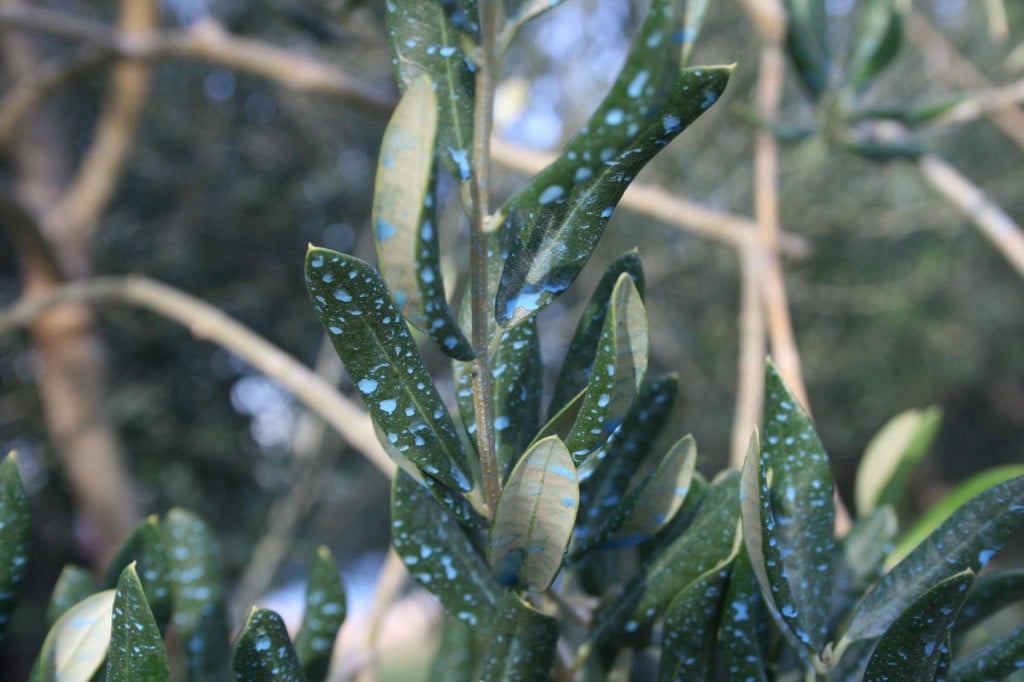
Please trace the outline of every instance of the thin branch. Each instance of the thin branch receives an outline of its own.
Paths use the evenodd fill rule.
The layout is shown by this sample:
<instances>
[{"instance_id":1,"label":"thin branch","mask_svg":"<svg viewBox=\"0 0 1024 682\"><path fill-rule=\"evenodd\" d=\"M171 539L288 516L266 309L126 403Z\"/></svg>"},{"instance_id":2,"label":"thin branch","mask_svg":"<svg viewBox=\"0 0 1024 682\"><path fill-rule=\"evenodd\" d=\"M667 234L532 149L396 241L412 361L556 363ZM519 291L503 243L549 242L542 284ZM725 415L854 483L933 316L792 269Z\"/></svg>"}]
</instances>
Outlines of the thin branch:
<instances>
[{"instance_id":1,"label":"thin branch","mask_svg":"<svg viewBox=\"0 0 1024 682\"><path fill-rule=\"evenodd\" d=\"M1003 0L985 0L985 8L989 37L993 42L1004 42L1009 36L1009 28L1006 8Z\"/></svg>"},{"instance_id":2,"label":"thin branch","mask_svg":"<svg viewBox=\"0 0 1024 682\"><path fill-rule=\"evenodd\" d=\"M312 412L319 416L384 474L391 477L395 467L376 440L370 419L366 412L305 366L243 325L207 303L186 293L144 277L130 276L126 277L104 277L74 282L57 287L44 294L27 298L0 312L0 334L28 325L47 309L65 302L121 301L149 309L188 328L195 338L208 340L236 354L254 367L286 388Z\"/></svg>"},{"instance_id":3,"label":"thin branch","mask_svg":"<svg viewBox=\"0 0 1024 682\"><path fill-rule=\"evenodd\" d=\"M374 682L377 678L376 671L377 645L382 622L397 598L406 579L407 574L404 564L393 548L390 548L386 555L385 562L379 576L371 610L366 619L364 643L364 655L357 668L353 670L349 678L362 682Z\"/></svg>"},{"instance_id":4,"label":"thin branch","mask_svg":"<svg viewBox=\"0 0 1024 682\"><path fill-rule=\"evenodd\" d=\"M932 122L933 127L942 127L971 121L984 116L992 116L1001 111L1020 106L1024 101L1024 80L1011 84L976 93L961 101L948 111Z\"/></svg>"},{"instance_id":5,"label":"thin branch","mask_svg":"<svg viewBox=\"0 0 1024 682\"><path fill-rule=\"evenodd\" d=\"M738 248L741 288L740 294L738 371L735 410L731 437L730 468L741 469L748 450L751 434L754 428L759 425L763 408L763 399L766 349L765 328L759 290L759 256L755 247Z\"/></svg>"}]
</instances>

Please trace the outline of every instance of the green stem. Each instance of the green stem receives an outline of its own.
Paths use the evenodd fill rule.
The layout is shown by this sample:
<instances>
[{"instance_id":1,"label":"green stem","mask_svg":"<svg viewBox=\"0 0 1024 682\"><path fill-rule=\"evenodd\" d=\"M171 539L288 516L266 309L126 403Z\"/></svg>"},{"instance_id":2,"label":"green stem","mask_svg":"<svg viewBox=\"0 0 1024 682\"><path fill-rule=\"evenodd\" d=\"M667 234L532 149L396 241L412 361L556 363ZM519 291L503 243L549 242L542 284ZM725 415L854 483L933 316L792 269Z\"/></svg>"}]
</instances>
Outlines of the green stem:
<instances>
[{"instance_id":1,"label":"green stem","mask_svg":"<svg viewBox=\"0 0 1024 682\"><path fill-rule=\"evenodd\" d=\"M496 64L497 3L486 0L480 3L480 51L477 67L475 97L475 121L473 139L473 176L470 187L470 211L471 329L472 343L478 354L474 361L473 384L477 442L485 499L490 510L495 508L501 489L500 475L497 464L493 423L493 405L492 376L488 341L491 313L488 276L487 236L483 230L489 213L488 188L490 157L489 143L493 119L494 71Z\"/></svg>"}]
</instances>

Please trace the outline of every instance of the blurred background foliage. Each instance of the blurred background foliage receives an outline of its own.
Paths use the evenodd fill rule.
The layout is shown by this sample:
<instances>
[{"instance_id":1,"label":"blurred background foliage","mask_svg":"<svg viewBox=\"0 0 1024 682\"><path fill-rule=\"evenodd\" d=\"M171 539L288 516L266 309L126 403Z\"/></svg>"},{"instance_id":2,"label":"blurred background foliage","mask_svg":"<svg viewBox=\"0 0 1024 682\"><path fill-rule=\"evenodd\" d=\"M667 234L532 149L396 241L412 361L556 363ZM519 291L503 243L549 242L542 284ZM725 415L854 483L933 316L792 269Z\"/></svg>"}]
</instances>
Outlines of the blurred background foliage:
<instances>
[{"instance_id":1,"label":"blurred background foliage","mask_svg":"<svg viewBox=\"0 0 1024 682\"><path fill-rule=\"evenodd\" d=\"M974 470L1024 459L1024 281L960 214L926 185L913 163L866 161L816 137L782 148L780 180L782 226L810 240L812 255L786 261L786 278L811 406L847 500L855 463L870 437L889 417L909 407L939 404L944 409L944 423L915 493L921 508ZM93 253L95 274L142 273L204 298L311 366L317 361L322 329L308 302L301 271L307 242L373 259L368 224L378 143L387 119L321 95L291 91L263 79L201 62L157 61L139 134L113 200L102 219ZM191 337L189 331L140 309L112 305L99 307L99 328L111 359L110 413L126 448L145 512L183 506L208 519L224 544L228 575L239 575L268 524L268 510L296 481L290 454L303 411L285 391L227 352ZM552 380L581 307L610 258L638 246L647 273L653 372L678 371L682 390L668 438L694 432L706 476L726 465L736 386L738 259L732 249L620 209L581 281L542 316L545 360ZM647 3L642 0L572 0L528 26L509 51L498 101L498 133L522 145L552 150L583 122L609 85ZM739 63L724 99L651 164L639 179L716 208L751 215L753 129L735 112L752 102L760 42L737 2L714 1L693 63ZM327 60L384 88L392 81L380 2L336 0L165 0L161 26L186 25L209 13L233 32ZM35 385L39 366L27 333L0 335L0 452L17 449L37 511L35 596L43 601L64 561L89 562L88 543L75 534L75 504L47 434ZM298 575L317 543L328 543L350 571L387 548L387 481L328 431L316 448L329 463L294 538L278 583ZM984 118L927 132L925 139L1019 221L1024 218L1024 153ZM1009 37L994 40L982 3L966 0L918 0L915 7L995 83L1024 79L1024 4L1007 1ZM946 80L948 65L928 58L911 42L866 97L876 103L915 102L961 91ZM63 88L50 102L61 114L53 134L63 136L73 161L88 143L106 81L102 69ZM446 266L454 273L464 264L467 229L450 182ZM0 301L7 305L20 297L19 263L0 230ZM817 115L790 71L782 111L784 122L810 123ZM831 39L841 47L851 38L853 0L829 0ZM116 2L43 4L111 23ZM498 167L493 194L502 199L523 179ZM427 349L429 364L439 377L447 374L447 362ZM38 619L25 607L21 632L38 633Z\"/></svg>"}]
</instances>

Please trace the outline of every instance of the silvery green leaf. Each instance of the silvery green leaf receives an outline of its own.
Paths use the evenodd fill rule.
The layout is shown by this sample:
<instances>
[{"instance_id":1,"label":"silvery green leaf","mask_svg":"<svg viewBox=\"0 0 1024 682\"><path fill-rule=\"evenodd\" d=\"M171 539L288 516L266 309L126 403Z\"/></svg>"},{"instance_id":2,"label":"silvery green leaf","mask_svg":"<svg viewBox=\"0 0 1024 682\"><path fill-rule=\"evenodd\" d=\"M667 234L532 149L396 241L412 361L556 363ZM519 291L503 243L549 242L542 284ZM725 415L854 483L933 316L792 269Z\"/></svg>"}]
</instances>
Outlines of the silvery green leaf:
<instances>
[{"instance_id":1,"label":"silvery green leaf","mask_svg":"<svg viewBox=\"0 0 1024 682\"><path fill-rule=\"evenodd\" d=\"M339 569L328 548L322 545L317 551L310 570L305 597L305 609L300 629L294 641L295 651L299 658L307 682L323 682L327 677L337 634L346 617L347 605L344 587Z\"/></svg>"},{"instance_id":2,"label":"silvery green leaf","mask_svg":"<svg viewBox=\"0 0 1024 682\"><path fill-rule=\"evenodd\" d=\"M41 649L38 662L38 679L42 682L88 682L100 667L105 659L109 648L115 591L111 589L96 593L68 609L56 622L50 630Z\"/></svg>"},{"instance_id":3,"label":"silvery green leaf","mask_svg":"<svg viewBox=\"0 0 1024 682\"><path fill-rule=\"evenodd\" d=\"M17 456L12 451L0 463L0 642L2 642L7 623L22 585L27 567L30 544L30 512L27 495L23 486L17 465Z\"/></svg>"},{"instance_id":4,"label":"silvery green leaf","mask_svg":"<svg viewBox=\"0 0 1024 682\"><path fill-rule=\"evenodd\" d=\"M852 43L852 51L847 68L847 76L849 84L856 93L866 89L874 80L892 61L900 49L903 35L903 12L895 0L861 0L856 9L857 17L856 30Z\"/></svg>"},{"instance_id":5,"label":"silvery green leaf","mask_svg":"<svg viewBox=\"0 0 1024 682\"><path fill-rule=\"evenodd\" d=\"M69 564L64 566L51 595L46 614L46 626L51 628L58 618L73 606L99 590L98 586L90 571L75 565Z\"/></svg>"},{"instance_id":6,"label":"silvery green leaf","mask_svg":"<svg viewBox=\"0 0 1024 682\"><path fill-rule=\"evenodd\" d=\"M236 644L232 660L233 678L238 682L305 682L302 668L283 621L279 615L273 611L254 607Z\"/></svg>"},{"instance_id":7,"label":"silvery green leaf","mask_svg":"<svg viewBox=\"0 0 1024 682\"><path fill-rule=\"evenodd\" d=\"M905 488L913 472L927 452L937 433L941 418L941 408L931 407L924 410L908 410L898 415L885 424L868 445L857 470L854 496L858 513L864 516L878 506L891 505L896 509L903 501Z\"/></svg>"},{"instance_id":8,"label":"silvery green leaf","mask_svg":"<svg viewBox=\"0 0 1024 682\"><path fill-rule=\"evenodd\" d=\"M150 682L170 682L171 675L160 629L148 603L147 596L136 570L136 565L132 562L123 571L118 581L113 605L109 652L107 656L106 675L107 682L135 682L139 680Z\"/></svg>"}]
</instances>

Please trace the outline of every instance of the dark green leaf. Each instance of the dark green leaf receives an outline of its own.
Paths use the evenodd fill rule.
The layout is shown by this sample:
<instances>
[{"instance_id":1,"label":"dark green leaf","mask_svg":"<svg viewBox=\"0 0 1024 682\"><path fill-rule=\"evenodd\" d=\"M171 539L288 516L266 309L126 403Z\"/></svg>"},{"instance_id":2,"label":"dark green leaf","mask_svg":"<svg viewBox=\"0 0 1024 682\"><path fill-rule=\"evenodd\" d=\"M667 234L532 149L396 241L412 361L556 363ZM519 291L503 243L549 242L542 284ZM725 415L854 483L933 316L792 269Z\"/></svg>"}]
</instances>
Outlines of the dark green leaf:
<instances>
[{"instance_id":1,"label":"dark green leaf","mask_svg":"<svg viewBox=\"0 0 1024 682\"><path fill-rule=\"evenodd\" d=\"M731 570L727 566L714 569L700 576L678 594L667 607L663 629L661 662L659 668L659 682L689 682L709 679L715 649L714 645L722 604L722 599Z\"/></svg>"},{"instance_id":2,"label":"dark green leaf","mask_svg":"<svg viewBox=\"0 0 1024 682\"><path fill-rule=\"evenodd\" d=\"M477 643L473 628L467 624L447 615L440 643L433 660L428 678L429 682L475 682L474 673L476 669Z\"/></svg>"},{"instance_id":3,"label":"dark green leaf","mask_svg":"<svg viewBox=\"0 0 1024 682\"><path fill-rule=\"evenodd\" d=\"M857 590L862 590L883 575L885 568L885 558L890 551L897 532L896 516L891 507L883 506L856 520L851 529L842 540L842 549L843 565L851 581L852 587Z\"/></svg>"},{"instance_id":4,"label":"dark green leaf","mask_svg":"<svg viewBox=\"0 0 1024 682\"><path fill-rule=\"evenodd\" d=\"M444 10L451 26L465 34L475 42L479 42L479 10L477 0L437 0Z\"/></svg>"},{"instance_id":5,"label":"dark green leaf","mask_svg":"<svg viewBox=\"0 0 1024 682\"><path fill-rule=\"evenodd\" d=\"M918 141L909 137L898 140L880 140L872 137L851 135L843 139L843 145L850 152L856 155L872 161L883 161L916 160L928 152L927 147Z\"/></svg>"},{"instance_id":6,"label":"dark green leaf","mask_svg":"<svg viewBox=\"0 0 1024 682\"><path fill-rule=\"evenodd\" d=\"M891 62L898 52L902 42L903 24L903 15L894 0L863 0L857 7L857 24L853 42L853 50L847 68L849 85L857 92L865 90L873 81Z\"/></svg>"},{"instance_id":7,"label":"dark green leaf","mask_svg":"<svg viewBox=\"0 0 1024 682\"><path fill-rule=\"evenodd\" d=\"M483 633L493 624L492 615L504 596L504 590L495 580L486 561L458 521L440 506L427 491L406 473L400 469L395 476L392 492L392 543L413 577L439 599L449 613Z\"/></svg>"},{"instance_id":8,"label":"dark green leaf","mask_svg":"<svg viewBox=\"0 0 1024 682\"><path fill-rule=\"evenodd\" d=\"M208 526L194 514L180 509L171 509L163 520L162 529L170 565L171 591L173 607L173 622L178 640L183 647L189 682L222 682L226 676L229 654L228 631L220 549Z\"/></svg>"},{"instance_id":9,"label":"dark green leaf","mask_svg":"<svg viewBox=\"0 0 1024 682\"><path fill-rule=\"evenodd\" d=\"M977 578L957 620L956 627L958 631L964 631L1011 604L1024 598L1024 569L1007 569L982 574Z\"/></svg>"},{"instance_id":10,"label":"dark green leaf","mask_svg":"<svg viewBox=\"0 0 1024 682\"><path fill-rule=\"evenodd\" d=\"M908 410L895 417L885 424L868 445L858 467L855 488L856 507L859 514L866 515L878 506L889 505L898 508L904 501L904 492L910 477L930 447L937 433L941 420L941 408L931 407L924 410Z\"/></svg>"},{"instance_id":11,"label":"dark green leaf","mask_svg":"<svg viewBox=\"0 0 1024 682\"><path fill-rule=\"evenodd\" d=\"M684 69L666 101L656 111L644 109L629 96L602 104L603 116L590 123L585 143L573 139L564 154L531 182L524 191L507 201L498 214L514 225L516 237L503 271L495 302L497 322L507 326L515 324L545 307L574 281L593 251L615 207L630 182L648 161L719 98L733 69L730 65ZM627 137L620 133L632 131Z\"/></svg>"},{"instance_id":12,"label":"dark green leaf","mask_svg":"<svg viewBox=\"0 0 1024 682\"><path fill-rule=\"evenodd\" d=\"M835 555L833 489L828 457L808 416L786 387L774 366L769 362L766 375L763 446L759 449L756 434L744 467L744 490L743 521L747 550L764 596L781 628L790 631L809 657L823 651L829 635L829 599L833 587Z\"/></svg>"},{"instance_id":13,"label":"dark green leaf","mask_svg":"<svg viewBox=\"0 0 1024 682\"><path fill-rule=\"evenodd\" d=\"M613 290L621 274L629 274L642 298L644 289L644 279L642 267L638 253L634 250L617 258L608 268L597 285L581 317L567 351L554 387L548 414L553 415L587 386L598 348Z\"/></svg>"},{"instance_id":14,"label":"dark green leaf","mask_svg":"<svg viewBox=\"0 0 1024 682\"><path fill-rule=\"evenodd\" d=\"M6 456L0 464L0 642L3 641L5 629L16 599L20 591L27 567L30 542L30 512L27 495L25 491L18 471L16 454L12 452Z\"/></svg>"},{"instance_id":15,"label":"dark green leaf","mask_svg":"<svg viewBox=\"0 0 1024 682\"><path fill-rule=\"evenodd\" d=\"M435 182L437 115L436 96L429 78L424 75L410 83L391 118L382 140L376 179L373 212L374 237L381 274L390 289L395 305L404 317L435 340L442 351L454 358L468 360L474 356L473 348L463 335L447 302L440 264L439 245L439 228L434 194Z\"/></svg>"},{"instance_id":16,"label":"dark green leaf","mask_svg":"<svg viewBox=\"0 0 1024 682\"><path fill-rule=\"evenodd\" d=\"M728 679L755 682L767 682L766 670L767 662L760 643L759 625L757 619L759 608L761 603L759 587L744 546L741 546L730 577L723 608L720 632L718 641Z\"/></svg>"},{"instance_id":17,"label":"dark green leaf","mask_svg":"<svg viewBox=\"0 0 1024 682\"><path fill-rule=\"evenodd\" d=\"M825 0L783 0L787 15L786 48L801 82L812 97L816 99L828 88L831 57L827 37Z\"/></svg>"},{"instance_id":18,"label":"dark green leaf","mask_svg":"<svg viewBox=\"0 0 1024 682\"><path fill-rule=\"evenodd\" d=\"M534 444L550 436L555 436L564 441L571 431L578 417L587 394L586 388L579 393L546 423L540 430L531 443Z\"/></svg>"},{"instance_id":19,"label":"dark green leaf","mask_svg":"<svg viewBox=\"0 0 1024 682\"><path fill-rule=\"evenodd\" d=\"M986 682L990 680L1000 680L1024 668L1024 624L1005 635L980 647L968 655L957 659L952 664L947 678L948 682Z\"/></svg>"},{"instance_id":20,"label":"dark green leaf","mask_svg":"<svg viewBox=\"0 0 1024 682\"><path fill-rule=\"evenodd\" d=\"M156 516L151 516L137 526L120 548L117 554L108 567L103 587L112 588L118 585L123 578L123 568L135 562L137 574L140 578L144 587L147 602L159 627L164 628L170 619L172 609L170 571L166 545Z\"/></svg>"},{"instance_id":21,"label":"dark green leaf","mask_svg":"<svg viewBox=\"0 0 1024 682\"><path fill-rule=\"evenodd\" d=\"M843 639L852 641L879 637L906 608L934 584L964 570L979 571L1024 523L1024 475L994 486L970 500L956 511L881 580L859 605Z\"/></svg>"},{"instance_id":22,"label":"dark green leaf","mask_svg":"<svg viewBox=\"0 0 1024 682\"><path fill-rule=\"evenodd\" d=\"M92 594L97 592L99 588L90 571L81 567L69 564L64 567L51 594L50 601L47 608L46 619L47 626L50 627L69 609Z\"/></svg>"},{"instance_id":23,"label":"dark green leaf","mask_svg":"<svg viewBox=\"0 0 1024 682\"><path fill-rule=\"evenodd\" d=\"M110 643L112 615L115 598L115 590L107 590L93 595L73 606L61 616L50 630L42 647L39 658L38 679L42 682L88 682L100 667L106 657Z\"/></svg>"},{"instance_id":24,"label":"dark green leaf","mask_svg":"<svg viewBox=\"0 0 1024 682\"><path fill-rule=\"evenodd\" d=\"M235 646L232 662L233 678L240 682L304 682L303 672L283 621L277 613L266 609L254 608Z\"/></svg>"},{"instance_id":25,"label":"dark green leaf","mask_svg":"<svg viewBox=\"0 0 1024 682\"><path fill-rule=\"evenodd\" d=\"M294 647L301 663L305 678L310 682L326 681L336 637L346 615L346 597L339 569L328 549L322 546L317 551L311 568L306 591L304 614L300 630L295 639Z\"/></svg>"},{"instance_id":26,"label":"dark green leaf","mask_svg":"<svg viewBox=\"0 0 1024 682\"><path fill-rule=\"evenodd\" d=\"M865 682L886 682L897 679L903 682L932 682L941 656L943 646L974 578L974 571L965 570L942 581L912 602L889 626L878 642L868 664L864 678Z\"/></svg>"},{"instance_id":27,"label":"dark green leaf","mask_svg":"<svg viewBox=\"0 0 1024 682\"><path fill-rule=\"evenodd\" d=\"M400 89L404 92L407 87L422 76L427 75L436 88L439 117L437 148L439 157L450 173L465 183L472 177L473 157L472 148L475 88L474 68L465 52L465 38L450 22L441 3L421 0L390 0L385 6L393 69Z\"/></svg>"},{"instance_id":28,"label":"dark green leaf","mask_svg":"<svg viewBox=\"0 0 1024 682\"><path fill-rule=\"evenodd\" d=\"M580 412L565 442L574 461L578 466L591 453L603 444L620 424L635 400L647 370L649 345L646 310L631 277L623 272L614 288L602 329L597 352Z\"/></svg>"},{"instance_id":29,"label":"dark green leaf","mask_svg":"<svg viewBox=\"0 0 1024 682\"><path fill-rule=\"evenodd\" d=\"M579 504L579 491L575 468L565 444L556 437L549 437L530 447L513 471L496 505L488 546L488 558L498 580L505 585L540 591L546 590L561 568L566 548L571 536Z\"/></svg>"},{"instance_id":30,"label":"dark green leaf","mask_svg":"<svg viewBox=\"0 0 1024 682\"><path fill-rule=\"evenodd\" d=\"M388 292L376 271L366 263L349 255L311 247L307 255L306 280L315 308L328 331L336 349L367 405L372 418L386 435L388 441L425 473L458 490L466 491L472 488L470 466L455 427L422 361L404 320L395 309Z\"/></svg>"},{"instance_id":31,"label":"dark green leaf","mask_svg":"<svg viewBox=\"0 0 1024 682\"><path fill-rule=\"evenodd\" d=\"M139 680L150 682L170 681L171 677L160 629L147 601L147 597L134 563L130 563L123 571L117 583L113 611L109 649L106 668L106 679L110 682L135 682Z\"/></svg>"},{"instance_id":32,"label":"dark green leaf","mask_svg":"<svg viewBox=\"0 0 1024 682\"><path fill-rule=\"evenodd\" d=\"M501 604L501 609L497 616L498 623L495 635L490 640L490 646L486 653L484 669L479 679L483 682L533 682L550 679L550 673L554 660L559 633L558 621L537 611L516 596L509 593Z\"/></svg>"}]
</instances>

